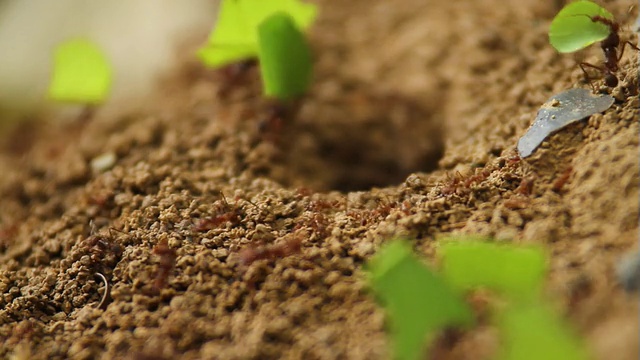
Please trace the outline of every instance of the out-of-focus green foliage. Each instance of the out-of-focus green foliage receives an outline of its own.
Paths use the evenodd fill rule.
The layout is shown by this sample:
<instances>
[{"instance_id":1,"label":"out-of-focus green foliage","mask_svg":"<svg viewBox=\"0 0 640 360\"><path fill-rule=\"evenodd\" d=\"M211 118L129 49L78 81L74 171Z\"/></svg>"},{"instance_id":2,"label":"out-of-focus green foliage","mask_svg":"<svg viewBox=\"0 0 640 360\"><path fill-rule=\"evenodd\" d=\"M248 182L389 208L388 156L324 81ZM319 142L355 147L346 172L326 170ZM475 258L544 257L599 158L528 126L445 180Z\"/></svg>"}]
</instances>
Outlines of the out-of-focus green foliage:
<instances>
[{"instance_id":1,"label":"out-of-focus green foliage","mask_svg":"<svg viewBox=\"0 0 640 360\"><path fill-rule=\"evenodd\" d=\"M198 51L198 56L208 67L217 68L242 60L258 56L258 26L271 16L280 12L288 14L293 20L298 29L306 30L310 26L317 14L317 9L315 5L303 3L298 0L223 0L221 6L217 21L206 45Z\"/></svg>"},{"instance_id":2,"label":"out-of-focus green foliage","mask_svg":"<svg viewBox=\"0 0 640 360\"><path fill-rule=\"evenodd\" d=\"M510 245L501 245L472 238L450 238L443 241L439 253L443 269L442 276L429 270L419 259L414 256L409 245L401 241L393 241L384 247L371 259L366 268L369 276L369 282L378 300L386 310L395 359L414 359L423 358L424 342L437 332L451 326L465 326L473 323L473 317L468 307L462 300L462 293L481 287L496 290L507 301L494 308L495 324L501 332L501 348L498 355L499 360L559 359L574 360L589 359L579 340L555 313L542 301L540 292L546 269L546 261L542 250L537 248L523 248Z\"/></svg>"},{"instance_id":3,"label":"out-of-focus green foliage","mask_svg":"<svg viewBox=\"0 0 640 360\"><path fill-rule=\"evenodd\" d=\"M371 286L376 296L387 311L395 358L400 359L420 359L422 355L426 336L435 332L447 326L458 325L471 325L473 318L470 309L464 302L461 297L450 288L443 279L436 275L412 253L410 246L405 241L393 241L378 252L368 264L367 269L369 273Z\"/></svg>"},{"instance_id":4,"label":"out-of-focus green foliage","mask_svg":"<svg viewBox=\"0 0 640 360\"><path fill-rule=\"evenodd\" d=\"M110 64L98 46L89 40L81 39L75 39L63 43L56 48L54 55L54 63L51 81L48 92L50 98L56 101L83 104L98 104L104 102L109 92L112 80L112 74Z\"/></svg>"},{"instance_id":5,"label":"out-of-focus green foliage","mask_svg":"<svg viewBox=\"0 0 640 360\"><path fill-rule=\"evenodd\" d=\"M466 239L457 239L449 241L443 241L439 251L442 263L442 273L451 285L458 289L465 290L481 287L486 287L513 298L532 298L538 295L542 287L546 270L546 261L542 249L535 247L518 247L479 241L466 241Z\"/></svg>"},{"instance_id":6,"label":"out-of-focus green foliage","mask_svg":"<svg viewBox=\"0 0 640 360\"><path fill-rule=\"evenodd\" d=\"M259 57L265 95L284 100L290 99L303 94L310 84L312 75L312 65L311 52L303 35L296 26L292 18L285 13L280 12L273 15L262 22L258 28L259 40Z\"/></svg>"},{"instance_id":7,"label":"out-of-focus green foliage","mask_svg":"<svg viewBox=\"0 0 640 360\"><path fill-rule=\"evenodd\" d=\"M583 360L589 358L584 346L575 335L548 306L537 302L531 302L515 305L498 314L498 326L501 332L501 337L504 343L498 360Z\"/></svg>"}]
</instances>

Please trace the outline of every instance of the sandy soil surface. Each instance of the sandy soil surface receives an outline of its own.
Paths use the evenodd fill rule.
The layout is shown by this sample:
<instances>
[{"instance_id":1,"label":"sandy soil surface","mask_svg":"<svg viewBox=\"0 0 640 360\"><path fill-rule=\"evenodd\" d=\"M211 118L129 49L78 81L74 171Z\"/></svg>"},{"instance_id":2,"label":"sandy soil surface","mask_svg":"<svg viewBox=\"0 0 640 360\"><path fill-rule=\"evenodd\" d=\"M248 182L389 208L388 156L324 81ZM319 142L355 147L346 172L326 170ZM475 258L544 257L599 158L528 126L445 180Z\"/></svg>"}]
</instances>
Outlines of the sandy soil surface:
<instances>
[{"instance_id":1,"label":"sandy soil surface","mask_svg":"<svg viewBox=\"0 0 640 360\"><path fill-rule=\"evenodd\" d=\"M258 75L250 69L235 82L189 61L160 85L158 99L150 109L115 117L99 110L88 122L26 126L5 143L0 159L0 340L0 356L21 358L244 359L388 359L383 314L366 291L362 266L383 242L401 236L413 239L416 251L432 259L437 238L458 234L479 234L514 243L544 244L550 255L550 275L546 293L585 339L596 358L638 359L638 301L617 283L614 267L627 252L637 251L639 182L638 143L637 52L627 49L618 74L622 84L612 91L617 100L609 110L554 134L530 159L518 160L514 147L542 104L553 94L572 87L588 87L577 64L580 58L598 64L602 56L597 46L575 56L558 54L547 43L546 29L562 2L530 0L388 1L319 1L321 15L310 35L316 55L316 81L310 93L284 122L273 121L273 106L260 99ZM441 359L489 359L498 345L494 330L485 326L468 332L454 342L439 342L433 352ZM602 1L624 26L623 36L631 38L629 27L638 12L629 1ZM115 165L102 171L92 170L91 160L108 153L116 154ZM111 294L102 300L107 280Z\"/></svg>"}]
</instances>

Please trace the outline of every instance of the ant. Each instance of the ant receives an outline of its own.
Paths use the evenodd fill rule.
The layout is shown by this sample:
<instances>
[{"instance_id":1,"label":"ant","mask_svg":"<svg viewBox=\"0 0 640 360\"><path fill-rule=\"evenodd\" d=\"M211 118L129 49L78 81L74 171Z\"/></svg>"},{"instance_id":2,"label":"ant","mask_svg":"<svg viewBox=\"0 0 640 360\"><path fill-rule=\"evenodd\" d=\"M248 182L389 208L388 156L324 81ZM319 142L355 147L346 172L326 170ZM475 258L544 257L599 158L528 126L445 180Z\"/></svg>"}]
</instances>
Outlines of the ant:
<instances>
[{"instance_id":1,"label":"ant","mask_svg":"<svg viewBox=\"0 0 640 360\"><path fill-rule=\"evenodd\" d=\"M282 144L282 140L283 134L287 126L291 124L293 120L299 112L302 104L300 98L288 100L280 100L272 99L268 100L262 105L260 118L257 122L256 130L258 135L261 140L269 142L278 145Z\"/></svg>"},{"instance_id":2,"label":"ant","mask_svg":"<svg viewBox=\"0 0 640 360\"><path fill-rule=\"evenodd\" d=\"M227 223L231 223L234 226L241 222L242 216L242 211L237 205L231 206L222 192L220 192L222 204L221 209L218 209L217 215L200 220L197 224L194 224L195 231L202 232L217 228ZM248 201L249 203L256 205Z\"/></svg>"},{"instance_id":3,"label":"ant","mask_svg":"<svg viewBox=\"0 0 640 360\"><path fill-rule=\"evenodd\" d=\"M97 233L96 226L92 219L90 222L90 236L81 243L82 249L88 253L91 265L96 271L101 272L108 268L107 263L115 263L117 258L120 258L123 252L123 248L117 243L113 241L114 236L113 231L123 232L114 228L109 228L109 236L105 236L101 234Z\"/></svg>"},{"instance_id":4,"label":"ant","mask_svg":"<svg viewBox=\"0 0 640 360\"><path fill-rule=\"evenodd\" d=\"M552 190L555 192L561 192L562 189L565 184L569 179L574 169L570 166L555 180L552 186Z\"/></svg>"},{"instance_id":5,"label":"ant","mask_svg":"<svg viewBox=\"0 0 640 360\"><path fill-rule=\"evenodd\" d=\"M619 56L617 52L621 42L619 35L619 24L613 20L600 16L587 16L594 22L598 22L603 24L609 28L609 34L600 44L605 57L605 61L603 66L598 66L585 62L581 62L579 65L584 73L592 88L595 93L596 89L591 82L591 79L584 66L589 67L599 70L599 71L604 74L604 81L607 86L612 88L617 86L619 81L615 73L619 68L619 63L624 53L625 48L627 44L636 50L640 51L640 48L639 48L629 41L623 41Z\"/></svg>"},{"instance_id":6,"label":"ant","mask_svg":"<svg viewBox=\"0 0 640 360\"><path fill-rule=\"evenodd\" d=\"M158 256L159 260L156 276L153 284L153 288L156 292L166 287L171 271L174 267L177 256L177 252L169 246L166 238L163 238L155 245L152 251L154 255Z\"/></svg>"},{"instance_id":7,"label":"ant","mask_svg":"<svg viewBox=\"0 0 640 360\"><path fill-rule=\"evenodd\" d=\"M219 98L225 98L229 96L232 91L239 86L246 84L248 82L250 74L253 70L257 68L257 59L246 59L228 65L217 71L217 79L220 83L220 87L217 94Z\"/></svg>"},{"instance_id":8,"label":"ant","mask_svg":"<svg viewBox=\"0 0 640 360\"><path fill-rule=\"evenodd\" d=\"M514 191L518 194L528 196L529 194L530 196L533 191L533 187L535 179L532 177L528 177L522 179L518 188Z\"/></svg>"},{"instance_id":9,"label":"ant","mask_svg":"<svg viewBox=\"0 0 640 360\"><path fill-rule=\"evenodd\" d=\"M247 266L258 260L273 260L286 257L300 252L302 248L303 235L298 232L296 232L288 238L276 244L257 246L250 246L243 249L239 252L240 261L243 266Z\"/></svg>"}]
</instances>

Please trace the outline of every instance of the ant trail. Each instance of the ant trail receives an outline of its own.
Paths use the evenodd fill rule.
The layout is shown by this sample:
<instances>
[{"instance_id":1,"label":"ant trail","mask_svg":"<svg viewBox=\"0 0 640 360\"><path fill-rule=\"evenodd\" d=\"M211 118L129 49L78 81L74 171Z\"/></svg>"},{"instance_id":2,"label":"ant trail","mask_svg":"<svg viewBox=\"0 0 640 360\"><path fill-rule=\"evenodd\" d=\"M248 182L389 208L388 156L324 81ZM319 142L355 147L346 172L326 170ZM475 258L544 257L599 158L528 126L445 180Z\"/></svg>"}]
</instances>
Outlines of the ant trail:
<instances>
[{"instance_id":1,"label":"ant trail","mask_svg":"<svg viewBox=\"0 0 640 360\"><path fill-rule=\"evenodd\" d=\"M99 309L105 310L107 304L108 298L110 295L110 285L108 281L105 276L101 273L98 272L94 275L101 278L105 285L105 289L102 297L97 307Z\"/></svg>"}]
</instances>

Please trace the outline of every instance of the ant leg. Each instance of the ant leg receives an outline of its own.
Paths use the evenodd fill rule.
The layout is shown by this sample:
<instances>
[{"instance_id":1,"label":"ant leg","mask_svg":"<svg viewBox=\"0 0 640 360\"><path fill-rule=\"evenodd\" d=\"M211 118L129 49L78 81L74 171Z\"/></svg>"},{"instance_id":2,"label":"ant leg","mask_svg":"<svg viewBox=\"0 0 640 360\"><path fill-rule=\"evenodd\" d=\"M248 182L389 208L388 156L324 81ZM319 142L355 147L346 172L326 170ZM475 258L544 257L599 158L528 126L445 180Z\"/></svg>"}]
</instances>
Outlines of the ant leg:
<instances>
[{"instance_id":1,"label":"ant leg","mask_svg":"<svg viewBox=\"0 0 640 360\"><path fill-rule=\"evenodd\" d=\"M640 51L640 48L635 45L629 41L624 41L626 42L623 42L621 50L619 55L617 59L618 63L622 58L623 54L627 44L637 51Z\"/></svg>"},{"instance_id":2,"label":"ant leg","mask_svg":"<svg viewBox=\"0 0 640 360\"><path fill-rule=\"evenodd\" d=\"M596 69L602 73L607 73L606 69L586 62L581 62L579 65L582 71L584 72L586 81L589 82L590 86L591 86L594 93L598 92L597 91L588 72L586 71L585 66L588 67Z\"/></svg>"}]
</instances>

